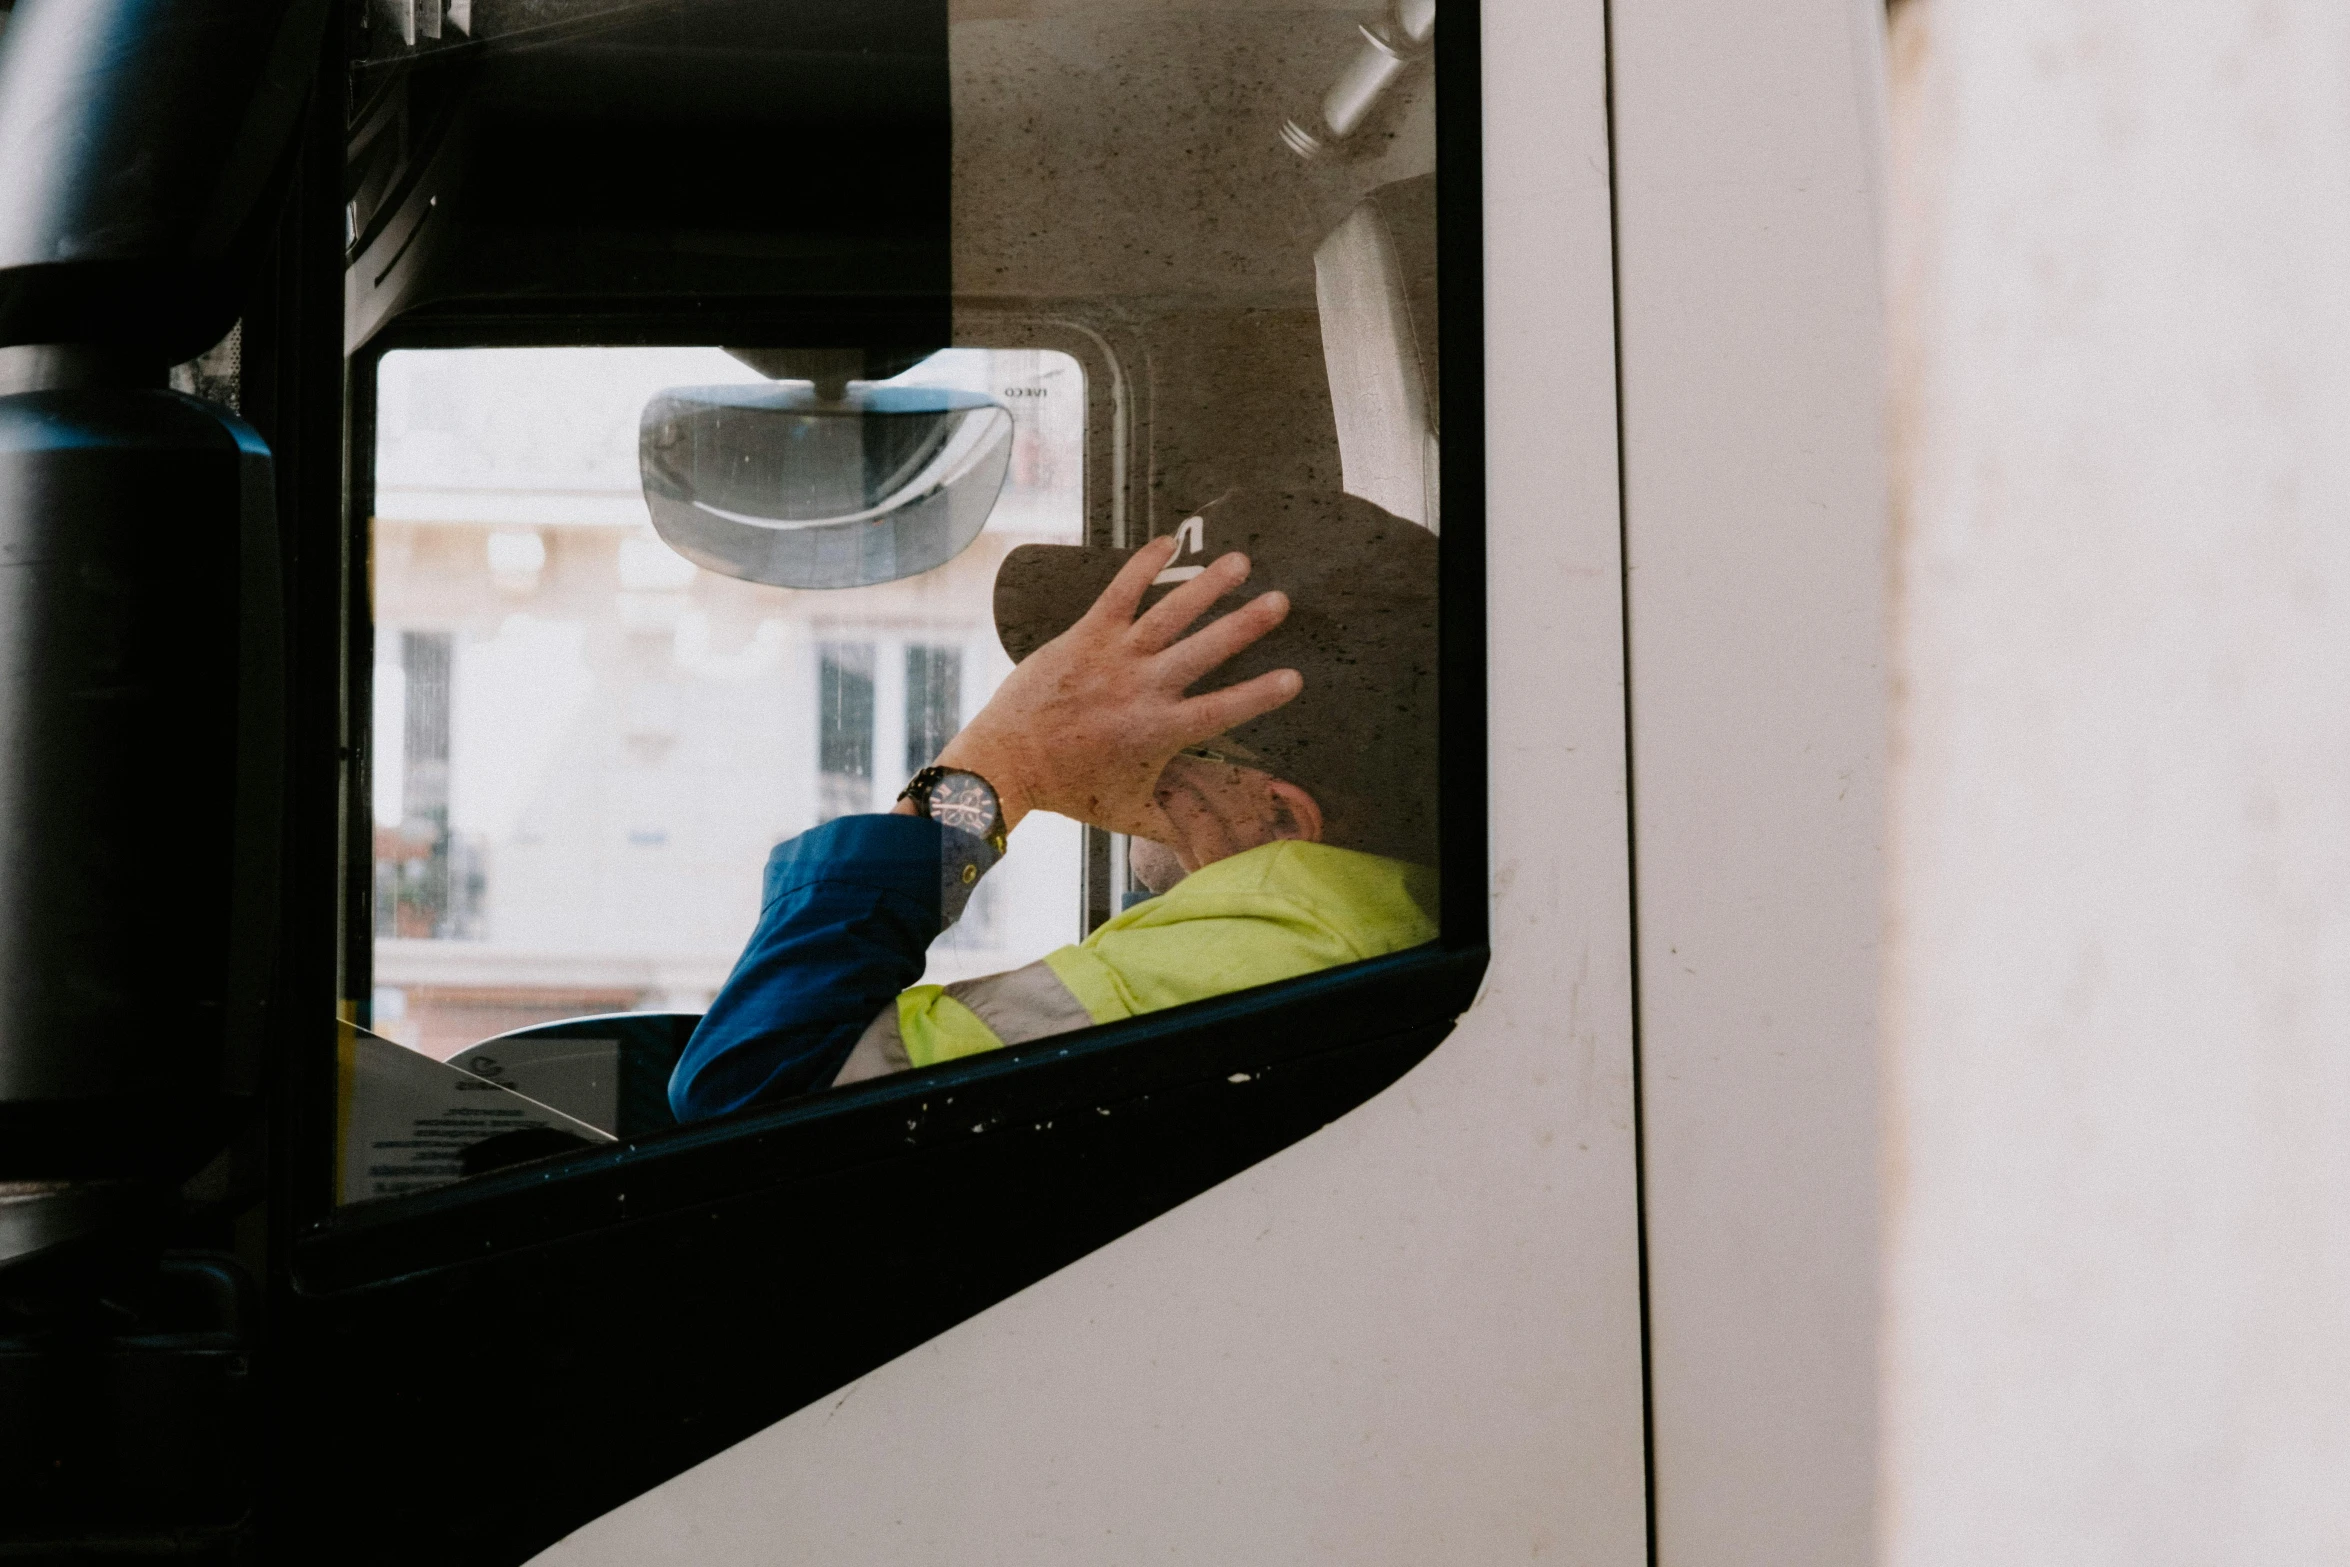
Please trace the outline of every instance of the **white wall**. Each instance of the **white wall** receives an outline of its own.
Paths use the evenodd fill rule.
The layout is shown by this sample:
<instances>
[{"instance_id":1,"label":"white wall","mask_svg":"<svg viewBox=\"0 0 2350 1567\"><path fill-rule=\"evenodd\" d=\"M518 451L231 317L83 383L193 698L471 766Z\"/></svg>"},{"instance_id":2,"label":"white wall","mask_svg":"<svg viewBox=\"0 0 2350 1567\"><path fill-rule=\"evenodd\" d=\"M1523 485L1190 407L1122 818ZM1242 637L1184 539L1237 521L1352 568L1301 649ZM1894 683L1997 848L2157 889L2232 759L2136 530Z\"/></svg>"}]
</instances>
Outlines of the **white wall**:
<instances>
[{"instance_id":1,"label":"white wall","mask_svg":"<svg viewBox=\"0 0 2350 1567\"><path fill-rule=\"evenodd\" d=\"M2337 2L2148 5L2117 0L1937 0L1903 50L1900 637L1889 1018L1891 1156L1883 1559L1899 1567L2293 1564L2350 1561L2350 688L2350 11Z\"/></svg>"},{"instance_id":2,"label":"white wall","mask_svg":"<svg viewBox=\"0 0 2350 1567\"><path fill-rule=\"evenodd\" d=\"M1870 1553L1877 1265L1875 1036L1883 723L1883 546L1880 34L1875 0L1795 0L1727 7L1698 0L1621 0L1613 8L1625 483L1657 1553L1665 1567L1857 1567Z\"/></svg>"}]
</instances>

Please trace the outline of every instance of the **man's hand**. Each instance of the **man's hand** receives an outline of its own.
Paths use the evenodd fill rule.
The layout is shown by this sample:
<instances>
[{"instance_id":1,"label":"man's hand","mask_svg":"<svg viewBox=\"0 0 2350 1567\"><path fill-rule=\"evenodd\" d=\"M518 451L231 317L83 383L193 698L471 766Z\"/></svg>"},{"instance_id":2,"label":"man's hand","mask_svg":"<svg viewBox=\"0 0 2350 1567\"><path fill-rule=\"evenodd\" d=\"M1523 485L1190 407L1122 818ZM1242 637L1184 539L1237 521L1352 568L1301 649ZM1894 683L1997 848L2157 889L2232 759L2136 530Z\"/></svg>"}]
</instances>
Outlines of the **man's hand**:
<instances>
[{"instance_id":1,"label":"man's hand","mask_svg":"<svg viewBox=\"0 0 2350 1567\"><path fill-rule=\"evenodd\" d=\"M939 753L938 764L980 773L998 789L1007 830L1031 810L1049 810L1114 831L1164 839L1167 828L1153 792L1161 772L1178 750L1212 738L1288 702L1303 689L1296 670L1275 670L1240 684L1188 697L1186 689L1281 623L1290 605L1281 592L1260 595L1192 636L1182 634L1221 597L1246 581L1250 563L1238 552L1225 555L1136 618L1145 592L1179 547L1171 536L1141 545L1080 621L1018 665L976 717Z\"/></svg>"}]
</instances>

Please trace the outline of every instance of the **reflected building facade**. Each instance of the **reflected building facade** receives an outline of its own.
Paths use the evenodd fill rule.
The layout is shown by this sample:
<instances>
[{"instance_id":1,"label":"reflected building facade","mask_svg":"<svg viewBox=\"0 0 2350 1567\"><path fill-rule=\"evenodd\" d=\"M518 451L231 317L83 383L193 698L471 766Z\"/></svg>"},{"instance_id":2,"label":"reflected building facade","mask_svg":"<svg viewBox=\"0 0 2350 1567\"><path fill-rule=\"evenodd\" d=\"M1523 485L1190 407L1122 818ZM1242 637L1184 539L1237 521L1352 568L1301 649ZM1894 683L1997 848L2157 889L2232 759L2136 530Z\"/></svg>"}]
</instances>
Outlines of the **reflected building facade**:
<instances>
[{"instance_id":1,"label":"reflected building facade","mask_svg":"<svg viewBox=\"0 0 2350 1567\"><path fill-rule=\"evenodd\" d=\"M651 395L670 386L760 379L716 349L499 349L392 353L379 366L373 566L375 649L371 773L375 825L373 1027L439 1059L507 1028L615 1009L700 1010L725 977L758 915L762 867L772 845L833 816L887 808L904 778L927 763L1010 670L987 614L996 564L1022 542L1075 542L1082 536L1085 394L1076 361L1044 350L950 349L907 377L1001 396L1016 422L1011 472L985 532L947 567L904 581L846 590L784 590L713 575L676 556L654 533L637 483L637 414ZM933 947L926 978L937 982L1014 967L1082 934L1082 848L1076 824L1043 816L1025 825L958 925Z\"/></svg>"}]
</instances>

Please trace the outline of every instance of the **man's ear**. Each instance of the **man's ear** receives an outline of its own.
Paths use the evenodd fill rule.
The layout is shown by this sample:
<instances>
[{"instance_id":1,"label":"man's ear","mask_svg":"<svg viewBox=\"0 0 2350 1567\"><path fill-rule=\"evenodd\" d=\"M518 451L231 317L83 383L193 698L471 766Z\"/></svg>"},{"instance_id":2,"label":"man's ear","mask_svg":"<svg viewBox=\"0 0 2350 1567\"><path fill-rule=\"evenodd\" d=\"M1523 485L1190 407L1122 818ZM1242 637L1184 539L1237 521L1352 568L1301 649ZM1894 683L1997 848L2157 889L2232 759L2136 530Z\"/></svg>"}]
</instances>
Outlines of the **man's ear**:
<instances>
[{"instance_id":1,"label":"man's ear","mask_svg":"<svg viewBox=\"0 0 2350 1567\"><path fill-rule=\"evenodd\" d=\"M1275 778L1267 786L1275 805L1274 836L1279 839L1319 843L1323 840L1324 824L1321 809L1312 795L1295 783Z\"/></svg>"}]
</instances>

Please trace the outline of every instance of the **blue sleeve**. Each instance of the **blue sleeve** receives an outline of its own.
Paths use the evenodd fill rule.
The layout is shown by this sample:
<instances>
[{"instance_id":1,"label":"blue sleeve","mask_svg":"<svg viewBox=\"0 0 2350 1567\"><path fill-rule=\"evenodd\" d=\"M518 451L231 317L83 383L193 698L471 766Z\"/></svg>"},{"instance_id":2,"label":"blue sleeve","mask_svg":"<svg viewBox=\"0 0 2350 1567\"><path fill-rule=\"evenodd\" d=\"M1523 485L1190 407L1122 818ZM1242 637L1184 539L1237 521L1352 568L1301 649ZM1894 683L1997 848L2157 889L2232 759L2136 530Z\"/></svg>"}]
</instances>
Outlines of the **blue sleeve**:
<instances>
[{"instance_id":1,"label":"blue sleeve","mask_svg":"<svg viewBox=\"0 0 2350 1567\"><path fill-rule=\"evenodd\" d=\"M748 945L695 1031L669 1082L669 1103L680 1122L702 1119L827 1086L868 1024L923 972L926 949L942 928L941 827L925 817L892 814L846 816L778 845L768 860L761 917Z\"/></svg>"}]
</instances>

